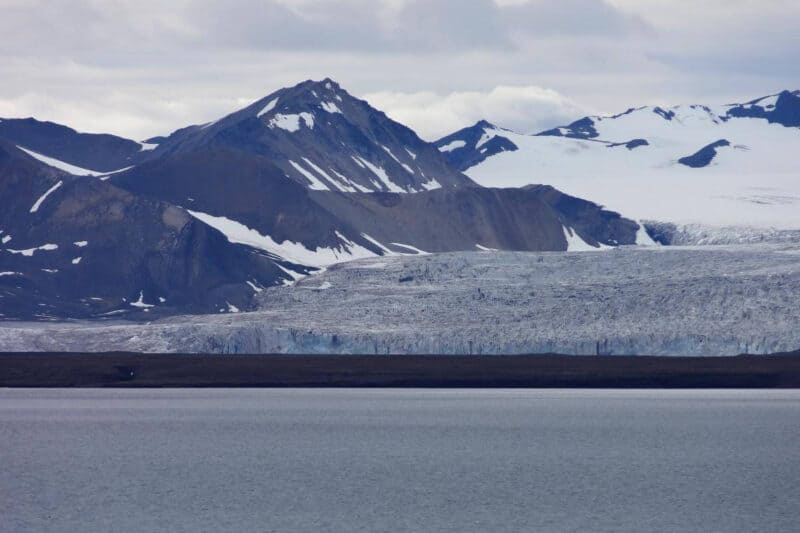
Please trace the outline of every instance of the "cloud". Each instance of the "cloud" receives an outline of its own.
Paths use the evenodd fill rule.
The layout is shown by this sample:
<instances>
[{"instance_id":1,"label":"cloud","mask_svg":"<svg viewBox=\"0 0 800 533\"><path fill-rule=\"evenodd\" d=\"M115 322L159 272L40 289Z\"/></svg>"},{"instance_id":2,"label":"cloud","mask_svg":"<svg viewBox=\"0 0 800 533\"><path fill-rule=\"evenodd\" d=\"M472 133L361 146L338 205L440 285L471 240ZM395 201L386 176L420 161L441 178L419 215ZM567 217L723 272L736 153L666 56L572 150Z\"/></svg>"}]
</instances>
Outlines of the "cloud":
<instances>
[{"instance_id":1,"label":"cloud","mask_svg":"<svg viewBox=\"0 0 800 533\"><path fill-rule=\"evenodd\" d=\"M0 116L30 116L69 123L80 130L105 131L139 138L166 133L184 125L212 120L276 89L309 78L333 77L355 95L367 95L428 135L438 134L437 123L459 127L483 117L527 132L583 114L582 108L611 113L642 104L717 103L757 97L783 88L796 88L800 74L796 55L800 5L796 0L647 0L292 0L45 0L0 0ZM569 98L553 102L542 87ZM476 100L481 94L490 100L482 103Z\"/></svg>"},{"instance_id":2,"label":"cloud","mask_svg":"<svg viewBox=\"0 0 800 533\"><path fill-rule=\"evenodd\" d=\"M393 119L403 123L412 125L423 138L434 140L463 127L470 125L483 118L497 125L525 133L532 133L568 123L584 115L586 111L577 104L553 90L534 86L498 86L486 92L473 91L467 92L454 92L444 95L428 92L407 93L389 92L379 92L366 95L365 99L375 106L382 109Z\"/></svg>"}]
</instances>

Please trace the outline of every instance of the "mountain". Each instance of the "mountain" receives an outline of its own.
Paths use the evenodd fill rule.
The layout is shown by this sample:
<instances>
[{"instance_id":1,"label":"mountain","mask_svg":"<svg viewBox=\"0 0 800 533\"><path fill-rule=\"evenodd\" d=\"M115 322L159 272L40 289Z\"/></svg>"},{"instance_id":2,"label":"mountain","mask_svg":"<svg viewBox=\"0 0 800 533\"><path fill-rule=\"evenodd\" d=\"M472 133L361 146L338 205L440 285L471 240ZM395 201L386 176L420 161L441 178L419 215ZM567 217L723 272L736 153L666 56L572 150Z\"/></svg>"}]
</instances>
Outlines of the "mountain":
<instances>
[{"instance_id":1,"label":"mountain","mask_svg":"<svg viewBox=\"0 0 800 533\"><path fill-rule=\"evenodd\" d=\"M394 121L362 100L356 99L332 80L308 81L275 92L238 111L207 124L184 127L166 137L156 137L142 143L110 135L79 133L65 126L33 119L0 119L0 137L18 146L45 163L75 175L99 175L119 172L148 161L160 160L208 149L218 149L236 160L244 156L267 162L269 172L278 172L310 189L352 192L411 192L471 185L471 180L451 167L435 147L419 138L412 130Z\"/></svg>"},{"instance_id":2,"label":"mountain","mask_svg":"<svg viewBox=\"0 0 800 533\"><path fill-rule=\"evenodd\" d=\"M502 129L482 119L474 125L460 130L439 140L436 144L452 166L464 171L481 163L491 156L508 151L515 151L519 149L507 136L499 135L492 132L502 131ZM510 135L514 135L513 131L505 130Z\"/></svg>"},{"instance_id":3,"label":"mountain","mask_svg":"<svg viewBox=\"0 0 800 533\"><path fill-rule=\"evenodd\" d=\"M35 158L47 164L76 175L100 175L117 171L130 167L145 159L150 151L156 147L155 143L139 142L108 134L80 133L71 128L56 123L39 121L33 118L23 119L0 119L0 138L19 147Z\"/></svg>"},{"instance_id":4,"label":"mountain","mask_svg":"<svg viewBox=\"0 0 800 533\"><path fill-rule=\"evenodd\" d=\"M217 148L235 158L244 155L269 162L270 168L310 189L350 192L416 192L434 189L472 185L471 180L448 165L445 159L433 145L420 139L412 130L390 119L364 101L353 97L331 79L308 81L275 92L240 110L211 123L181 129L166 138L155 150L153 157L173 157L210 148Z\"/></svg>"},{"instance_id":5,"label":"mountain","mask_svg":"<svg viewBox=\"0 0 800 533\"><path fill-rule=\"evenodd\" d=\"M184 210L163 202L132 194L99 179L79 178L45 165L14 146L0 141L0 197L6 199L0 218L0 314L1 318L30 319L102 317L118 317L133 314L152 317L179 312L214 312L248 306L254 292L291 278L284 269L290 265L249 247L231 243L217 231L191 216Z\"/></svg>"},{"instance_id":6,"label":"mountain","mask_svg":"<svg viewBox=\"0 0 800 533\"><path fill-rule=\"evenodd\" d=\"M800 90L792 91L783 91L778 94L760 98L741 104L729 106L727 113L728 117L753 118L760 118L765 119L770 123L774 123L789 127L800 127Z\"/></svg>"},{"instance_id":7,"label":"mountain","mask_svg":"<svg viewBox=\"0 0 800 533\"><path fill-rule=\"evenodd\" d=\"M332 264L365 257L495 249L538 251L590 250L649 241L639 224L588 201L567 195L549 186L531 186L518 189L483 188L452 166L437 147L346 92L330 79L283 89L210 124L183 128L168 136L152 139L148 146L112 136L78 133L67 127L34 121L13 121L0 136L0 193L6 208L0 217L0 316L7 319L124 318L145 320L170 314L234 312L254 308L256 295L267 287L289 283Z\"/></svg>"},{"instance_id":8,"label":"mountain","mask_svg":"<svg viewBox=\"0 0 800 533\"><path fill-rule=\"evenodd\" d=\"M741 104L710 106L700 105L632 108L618 115L585 117L570 124L533 135L523 135L482 122L449 135L435 142L449 161L481 185L499 187L517 187L532 183L547 183L568 194L590 199L635 219L721 228L800 229L800 167L794 154L800 143L800 91L784 92Z\"/></svg>"},{"instance_id":9,"label":"mountain","mask_svg":"<svg viewBox=\"0 0 800 533\"><path fill-rule=\"evenodd\" d=\"M531 197L527 192L488 194L451 166L436 146L420 139L412 130L387 118L384 113L351 96L335 82L327 80L306 82L275 92L242 109L212 123L180 129L161 142L147 162L110 177L110 181L125 190L180 206L227 234L234 242L248 242L288 260L319 268L340 260L393 252L475 250L477 245L488 246L475 230L476 219L465 220L462 227L445 235L442 227L452 227L466 209L493 214L482 221L485 235L500 235L490 240L519 249L567 250L560 214L547 218L550 227L538 232L549 237L526 241L501 235L505 232L530 233L533 216L513 217L496 208L515 194ZM589 244L635 243L636 228L607 232L573 223ZM393 246L393 242L403 243L407 248Z\"/></svg>"}]
</instances>

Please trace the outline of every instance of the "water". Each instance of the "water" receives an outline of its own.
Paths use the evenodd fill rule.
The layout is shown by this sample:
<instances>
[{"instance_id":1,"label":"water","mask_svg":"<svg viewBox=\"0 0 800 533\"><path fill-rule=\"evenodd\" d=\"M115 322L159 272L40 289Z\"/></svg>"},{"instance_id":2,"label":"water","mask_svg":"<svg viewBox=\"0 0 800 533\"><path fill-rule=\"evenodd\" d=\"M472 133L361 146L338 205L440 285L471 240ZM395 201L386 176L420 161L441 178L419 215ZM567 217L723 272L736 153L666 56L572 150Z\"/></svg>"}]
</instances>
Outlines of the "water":
<instances>
[{"instance_id":1,"label":"water","mask_svg":"<svg viewBox=\"0 0 800 533\"><path fill-rule=\"evenodd\" d=\"M797 531L800 518L797 489L800 478L800 392L784 391L254 390L0 390L0 528L1 532L310 531L469 531L492 532L517 531Z\"/></svg>"}]
</instances>

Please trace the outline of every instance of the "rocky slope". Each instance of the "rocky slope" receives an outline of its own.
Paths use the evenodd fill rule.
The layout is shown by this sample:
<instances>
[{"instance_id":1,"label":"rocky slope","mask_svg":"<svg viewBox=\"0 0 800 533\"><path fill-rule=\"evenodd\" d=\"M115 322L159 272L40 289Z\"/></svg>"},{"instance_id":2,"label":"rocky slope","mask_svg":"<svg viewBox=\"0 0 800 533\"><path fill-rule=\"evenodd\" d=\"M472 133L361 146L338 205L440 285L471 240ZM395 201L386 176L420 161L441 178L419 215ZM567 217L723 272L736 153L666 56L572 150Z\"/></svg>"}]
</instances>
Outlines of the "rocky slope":
<instances>
[{"instance_id":1,"label":"rocky slope","mask_svg":"<svg viewBox=\"0 0 800 533\"><path fill-rule=\"evenodd\" d=\"M222 234L173 205L133 194L101 180L75 177L45 165L13 146L0 142L0 197L4 199L4 208L0 213L0 319L35 319L124 316L133 314L146 318L179 312L216 312L250 305L255 289L293 279L284 269L290 265L251 248L229 242Z\"/></svg>"},{"instance_id":2,"label":"rocky slope","mask_svg":"<svg viewBox=\"0 0 800 533\"><path fill-rule=\"evenodd\" d=\"M366 102L353 97L331 79L308 81L274 92L246 107L211 123L183 128L164 139L152 153L152 159L169 163L172 158L214 149L218 157L227 157L228 164L234 165L244 157L255 163L265 162L265 172L286 177L310 189L349 192L416 192L434 189L473 185L471 180L450 166L434 145L422 140L409 128L392 120ZM158 169L151 166L140 168L128 176L116 178L129 183L145 177L147 173Z\"/></svg>"}]
</instances>

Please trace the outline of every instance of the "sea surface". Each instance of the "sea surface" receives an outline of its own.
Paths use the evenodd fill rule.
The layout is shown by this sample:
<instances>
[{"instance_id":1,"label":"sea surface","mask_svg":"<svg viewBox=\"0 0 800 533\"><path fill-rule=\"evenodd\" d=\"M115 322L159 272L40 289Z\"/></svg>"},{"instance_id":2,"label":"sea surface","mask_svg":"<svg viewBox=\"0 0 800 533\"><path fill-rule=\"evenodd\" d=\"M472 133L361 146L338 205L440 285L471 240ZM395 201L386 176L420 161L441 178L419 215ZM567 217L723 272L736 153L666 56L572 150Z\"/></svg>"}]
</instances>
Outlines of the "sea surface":
<instances>
[{"instance_id":1,"label":"sea surface","mask_svg":"<svg viewBox=\"0 0 800 533\"><path fill-rule=\"evenodd\" d=\"M795 532L800 530L800 391L400 390L233 390L229 389L123 390L0 389L0 532L355 532L446 531L459 532L556 531Z\"/></svg>"}]
</instances>

